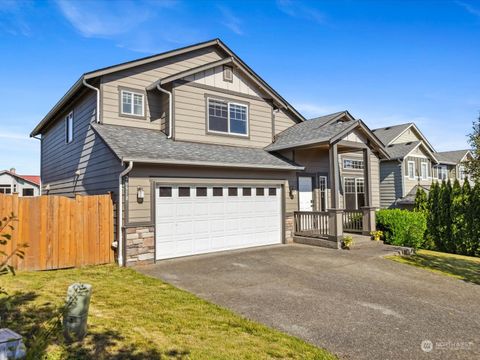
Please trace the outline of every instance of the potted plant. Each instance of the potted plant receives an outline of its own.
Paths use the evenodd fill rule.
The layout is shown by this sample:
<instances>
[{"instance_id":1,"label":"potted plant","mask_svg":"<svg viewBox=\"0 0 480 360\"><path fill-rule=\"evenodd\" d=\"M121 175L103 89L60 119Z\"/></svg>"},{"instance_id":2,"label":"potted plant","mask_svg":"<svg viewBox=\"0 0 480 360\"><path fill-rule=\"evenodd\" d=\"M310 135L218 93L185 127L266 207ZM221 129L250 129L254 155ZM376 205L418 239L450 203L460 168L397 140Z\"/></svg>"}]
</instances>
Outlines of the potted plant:
<instances>
[{"instance_id":1,"label":"potted plant","mask_svg":"<svg viewBox=\"0 0 480 360\"><path fill-rule=\"evenodd\" d=\"M343 238L342 247L344 249L350 250L354 243L353 237L351 236L346 236Z\"/></svg>"},{"instance_id":2,"label":"potted plant","mask_svg":"<svg viewBox=\"0 0 480 360\"><path fill-rule=\"evenodd\" d=\"M380 241L383 236L383 232L379 230L375 230L377 231L372 231L370 234L372 237L374 241Z\"/></svg>"}]
</instances>

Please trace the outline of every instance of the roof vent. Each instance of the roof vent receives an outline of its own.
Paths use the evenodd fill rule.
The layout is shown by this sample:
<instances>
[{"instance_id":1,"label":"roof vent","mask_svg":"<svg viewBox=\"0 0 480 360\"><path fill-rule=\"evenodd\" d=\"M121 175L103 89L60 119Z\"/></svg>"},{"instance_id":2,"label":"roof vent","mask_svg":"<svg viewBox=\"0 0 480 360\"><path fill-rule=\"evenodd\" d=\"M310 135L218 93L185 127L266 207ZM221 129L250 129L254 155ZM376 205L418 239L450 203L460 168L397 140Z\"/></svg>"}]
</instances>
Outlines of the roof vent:
<instances>
[{"instance_id":1,"label":"roof vent","mask_svg":"<svg viewBox=\"0 0 480 360\"><path fill-rule=\"evenodd\" d=\"M383 130L388 130L392 127L387 127Z\"/></svg>"},{"instance_id":2,"label":"roof vent","mask_svg":"<svg viewBox=\"0 0 480 360\"><path fill-rule=\"evenodd\" d=\"M412 142L408 142L404 145L408 146L412 144Z\"/></svg>"},{"instance_id":3,"label":"roof vent","mask_svg":"<svg viewBox=\"0 0 480 360\"><path fill-rule=\"evenodd\" d=\"M387 146L390 148L394 146L395 145L391 144Z\"/></svg>"}]
</instances>

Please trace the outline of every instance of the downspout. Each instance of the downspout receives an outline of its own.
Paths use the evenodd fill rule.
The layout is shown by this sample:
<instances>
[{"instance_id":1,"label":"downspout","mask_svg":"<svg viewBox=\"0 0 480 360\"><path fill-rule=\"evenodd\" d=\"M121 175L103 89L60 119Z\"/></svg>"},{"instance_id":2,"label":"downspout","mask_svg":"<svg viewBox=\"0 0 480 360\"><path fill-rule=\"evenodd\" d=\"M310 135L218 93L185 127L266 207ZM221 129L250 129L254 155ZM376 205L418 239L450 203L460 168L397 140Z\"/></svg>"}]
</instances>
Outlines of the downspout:
<instances>
[{"instance_id":1,"label":"downspout","mask_svg":"<svg viewBox=\"0 0 480 360\"><path fill-rule=\"evenodd\" d=\"M118 260L119 266L124 266L124 258L123 253L124 249L123 242L123 234L122 230L123 226L123 186L122 181L124 176L128 174L133 168L133 161L129 161L128 167L122 171L119 175L118 203L117 209L118 213L118 221L117 228L118 226L117 232Z\"/></svg>"},{"instance_id":2,"label":"downspout","mask_svg":"<svg viewBox=\"0 0 480 360\"><path fill-rule=\"evenodd\" d=\"M97 100L96 117L96 123L100 123L100 90L97 88L87 83L85 79L83 79L83 84L87 87L95 91L96 91L97 96Z\"/></svg>"},{"instance_id":3,"label":"downspout","mask_svg":"<svg viewBox=\"0 0 480 360\"><path fill-rule=\"evenodd\" d=\"M172 92L166 90L162 88L161 88L160 84L157 84L157 89L162 92L168 95L169 97L169 107L168 126L168 134L167 138L169 139L172 138L172 125L173 105L173 99Z\"/></svg>"}]
</instances>

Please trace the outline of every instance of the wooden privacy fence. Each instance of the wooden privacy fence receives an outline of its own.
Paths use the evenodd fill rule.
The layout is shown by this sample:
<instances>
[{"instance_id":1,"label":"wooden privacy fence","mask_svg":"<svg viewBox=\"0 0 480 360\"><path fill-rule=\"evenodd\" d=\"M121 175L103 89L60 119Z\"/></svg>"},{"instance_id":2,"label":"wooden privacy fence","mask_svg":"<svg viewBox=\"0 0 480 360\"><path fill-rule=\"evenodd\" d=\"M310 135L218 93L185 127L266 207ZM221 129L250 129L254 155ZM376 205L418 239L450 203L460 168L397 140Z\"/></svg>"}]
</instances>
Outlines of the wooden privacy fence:
<instances>
[{"instance_id":1,"label":"wooden privacy fence","mask_svg":"<svg viewBox=\"0 0 480 360\"><path fill-rule=\"evenodd\" d=\"M20 243L27 243L24 260L14 257L9 261L17 270L40 270L57 269L114 262L114 255L111 246L114 234L113 227L113 204L110 195L78 196L74 199L60 196L18 197L18 195L6 195L0 194L0 215L2 219L12 214L18 218L11 224L15 229L6 228L4 232L12 234L11 240L4 246L0 245L1 249L8 254Z\"/></svg>"}]
</instances>

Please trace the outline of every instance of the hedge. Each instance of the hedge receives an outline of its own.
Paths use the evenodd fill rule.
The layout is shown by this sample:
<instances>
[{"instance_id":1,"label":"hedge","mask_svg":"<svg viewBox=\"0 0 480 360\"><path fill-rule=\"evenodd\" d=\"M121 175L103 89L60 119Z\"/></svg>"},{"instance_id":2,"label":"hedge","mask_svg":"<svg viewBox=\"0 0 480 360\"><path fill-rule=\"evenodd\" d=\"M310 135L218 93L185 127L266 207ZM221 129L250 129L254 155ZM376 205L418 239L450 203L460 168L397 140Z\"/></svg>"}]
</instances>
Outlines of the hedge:
<instances>
[{"instance_id":1,"label":"hedge","mask_svg":"<svg viewBox=\"0 0 480 360\"><path fill-rule=\"evenodd\" d=\"M412 247L416 249L422 246L424 242L424 235L427 227L426 218L424 214L420 212L414 212L406 210L394 209L384 209L378 211L376 215L377 223L377 229L383 231L385 243L400 246L405 246Z\"/></svg>"}]
</instances>

